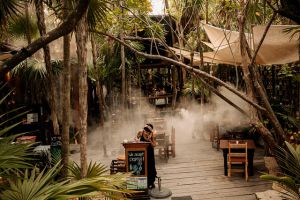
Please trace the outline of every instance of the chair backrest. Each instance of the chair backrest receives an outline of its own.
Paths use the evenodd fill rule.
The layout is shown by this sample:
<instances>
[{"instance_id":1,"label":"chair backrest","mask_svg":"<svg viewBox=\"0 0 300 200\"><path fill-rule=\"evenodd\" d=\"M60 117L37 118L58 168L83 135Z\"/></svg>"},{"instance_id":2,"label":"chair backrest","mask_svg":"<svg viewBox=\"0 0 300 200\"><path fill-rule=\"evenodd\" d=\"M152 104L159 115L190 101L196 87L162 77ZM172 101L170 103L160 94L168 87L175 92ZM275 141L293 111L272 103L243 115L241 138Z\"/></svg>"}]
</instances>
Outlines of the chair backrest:
<instances>
[{"instance_id":1,"label":"chair backrest","mask_svg":"<svg viewBox=\"0 0 300 200\"><path fill-rule=\"evenodd\" d=\"M166 140L166 134L164 133L160 133L156 135L155 139L157 143L157 146L160 146L164 147L165 146L167 141Z\"/></svg>"},{"instance_id":2,"label":"chair backrest","mask_svg":"<svg viewBox=\"0 0 300 200\"><path fill-rule=\"evenodd\" d=\"M248 161L247 154L248 156L247 148L247 142L233 141L229 141L228 146L228 156L229 162L233 157L236 158L244 158L246 162Z\"/></svg>"}]
</instances>

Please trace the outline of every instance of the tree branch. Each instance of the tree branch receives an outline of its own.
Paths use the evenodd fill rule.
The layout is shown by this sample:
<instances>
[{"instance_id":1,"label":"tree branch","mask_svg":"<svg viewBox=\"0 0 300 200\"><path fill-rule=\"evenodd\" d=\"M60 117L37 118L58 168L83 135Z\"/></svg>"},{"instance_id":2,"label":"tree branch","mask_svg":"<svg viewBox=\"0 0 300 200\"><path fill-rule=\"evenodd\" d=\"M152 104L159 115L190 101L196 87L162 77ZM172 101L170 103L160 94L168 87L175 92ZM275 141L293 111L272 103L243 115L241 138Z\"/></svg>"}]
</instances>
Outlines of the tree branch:
<instances>
[{"instance_id":1,"label":"tree branch","mask_svg":"<svg viewBox=\"0 0 300 200\"><path fill-rule=\"evenodd\" d=\"M151 59L168 61L169 62L175 65L182 67L186 69L191 70L200 76L204 77L216 82L221 85L228 89L230 91L238 96L253 106L257 109L263 111L265 111L265 108L264 108L252 101L246 96L221 80L205 72L198 69L195 69L185 64L167 57L159 55L153 55L141 52L135 49L126 43L115 37L107 33L106 33L99 31L94 30L94 33L101 34L99 35L104 35L116 41L125 46L138 55Z\"/></svg>"},{"instance_id":2,"label":"tree branch","mask_svg":"<svg viewBox=\"0 0 300 200\"><path fill-rule=\"evenodd\" d=\"M214 93L230 105L237 109L240 112L250 118L250 117L245 111L235 104L233 102L223 95L216 89L210 85L205 81L201 78L199 80L203 83L205 87L207 87Z\"/></svg>"},{"instance_id":3,"label":"tree branch","mask_svg":"<svg viewBox=\"0 0 300 200\"><path fill-rule=\"evenodd\" d=\"M0 68L0 73L1 75L5 74L11 70L17 65L24 60L32 55L37 51L42 48L46 45L55 40L71 32L87 10L90 0L80 0L76 8L60 26L47 33L46 35L39 38L26 47L23 48L10 59L4 62L2 66L2 68Z\"/></svg>"},{"instance_id":4,"label":"tree branch","mask_svg":"<svg viewBox=\"0 0 300 200\"><path fill-rule=\"evenodd\" d=\"M123 40L128 40L135 41L133 40L140 41L152 41L154 40L160 43L166 48L169 53L171 53L172 57L176 60L178 61L179 59L176 55L169 47L166 43L162 42L162 40L158 38L151 38L135 37L128 36L123 38L125 39Z\"/></svg>"}]
</instances>

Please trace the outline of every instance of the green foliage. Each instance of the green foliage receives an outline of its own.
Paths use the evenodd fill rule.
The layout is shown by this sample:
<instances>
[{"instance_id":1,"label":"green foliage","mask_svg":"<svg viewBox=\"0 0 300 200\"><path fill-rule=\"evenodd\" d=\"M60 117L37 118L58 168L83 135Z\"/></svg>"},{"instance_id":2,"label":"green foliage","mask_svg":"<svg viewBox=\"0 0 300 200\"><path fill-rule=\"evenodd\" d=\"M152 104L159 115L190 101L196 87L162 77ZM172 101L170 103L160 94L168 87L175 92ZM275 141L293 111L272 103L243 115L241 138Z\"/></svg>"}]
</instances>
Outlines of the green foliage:
<instances>
[{"instance_id":1,"label":"green foliage","mask_svg":"<svg viewBox=\"0 0 300 200\"><path fill-rule=\"evenodd\" d=\"M98 49L99 54L97 58L97 63L96 67L89 65L88 74L89 78L93 81L99 81L103 84L107 85L114 84L113 87L120 87L120 81L121 83L120 75L121 71L120 70L121 61L120 56L120 49L121 45L119 43L103 38L97 37ZM144 61L144 58L136 55L127 49L125 49L126 60L125 60L127 72L131 73L131 67L135 65ZM144 46L141 43L133 41L127 42L136 49L140 51L144 50Z\"/></svg>"},{"instance_id":2,"label":"green foliage","mask_svg":"<svg viewBox=\"0 0 300 200\"><path fill-rule=\"evenodd\" d=\"M263 23L263 17L264 13L263 8L263 2L257 1L250 1L246 15L246 17L247 21L251 24L259 24Z\"/></svg>"},{"instance_id":3,"label":"green foliage","mask_svg":"<svg viewBox=\"0 0 300 200\"><path fill-rule=\"evenodd\" d=\"M16 66L12 71L12 76L18 76L26 80L27 81L32 80L36 81L40 80L44 80L47 76L47 71L44 62L42 62L36 59L29 59Z\"/></svg>"},{"instance_id":4,"label":"green foliage","mask_svg":"<svg viewBox=\"0 0 300 200\"><path fill-rule=\"evenodd\" d=\"M279 78L288 78L293 77L296 73L295 69L293 68L296 66L292 65L284 64L286 65L283 65L281 66L279 71L278 74Z\"/></svg>"},{"instance_id":5,"label":"green foliage","mask_svg":"<svg viewBox=\"0 0 300 200\"><path fill-rule=\"evenodd\" d=\"M291 38L300 34L300 26L294 26L292 27L286 28L284 31L284 32L289 33L291 33Z\"/></svg>"},{"instance_id":6,"label":"green foliage","mask_svg":"<svg viewBox=\"0 0 300 200\"><path fill-rule=\"evenodd\" d=\"M148 13L152 10L151 8L151 4L149 0L125 0L127 1L123 1L123 7L122 7L117 3L113 4L114 9L107 15L109 24L108 23L106 29L110 32L114 34L117 34L121 32L121 30L125 32L125 34L130 35L130 34L142 31L147 27L150 27L152 23L150 17L149 19Z\"/></svg>"},{"instance_id":7,"label":"green foliage","mask_svg":"<svg viewBox=\"0 0 300 200\"><path fill-rule=\"evenodd\" d=\"M29 33L31 37L37 37L39 33L36 21L31 18L27 19L25 15L20 15L12 21L10 21L8 31L9 35L10 35L16 38L26 38L26 34Z\"/></svg>"},{"instance_id":8,"label":"green foliage","mask_svg":"<svg viewBox=\"0 0 300 200\"><path fill-rule=\"evenodd\" d=\"M106 16L109 10L107 6L107 1L103 0L91 0L89 4L88 10L87 13L87 20L89 29L95 29L96 26L100 24L102 27L106 21Z\"/></svg>"},{"instance_id":9,"label":"green foliage","mask_svg":"<svg viewBox=\"0 0 300 200\"><path fill-rule=\"evenodd\" d=\"M238 1L224 0L218 0L215 5L212 5L211 13L210 14L212 19L211 21L218 26L233 30L238 30L238 12L239 14L241 8L240 6L240 2ZM251 25L256 24L261 24L266 22L272 16L273 12L268 6L265 6L266 3L263 1L258 1L254 0L256 1L250 1L246 2L248 3L246 15L246 24L249 24L246 27L250 33Z\"/></svg>"},{"instance_id":10,"label":"green foliage","mask_svg":"<svg viewBox=\"0 0 300 200\"><path fill-rule=\"evenodd\" d=\"M153 21L149 18L147 19L146 20L148 24L148 25L144 27L144 33L145 37L156 38L158 38L164 41L165 41L164 34L165 36L166 32L162 23L155 22Z\"/></svg>"},{"instance_id":11,"label":"green foliage","mask_svg":"<svg viewBox=\"0 0 300 200\"><path fill-rule=\"evenodd\" d=\"M98 189L106 196L115 199L120 199L125 197L122 193L127 194L133 193L133 191L127 190L126 187L127 183L126 182L127 177L128 179L129 174L123 174L107 175L108 170L104 165L97 163L90 162L88 166L86 179L87 178L94 179L94 177L97 181ZM76 180L82 180L81 175L81 169L79 165L74 162L69 166L69 169L71 173L70 178Z\"/></svg>"},{"instance_id":12,"label":"green foliage","mask_svg":"<svg viewBox=\"0 0 300 200\"><path fill-rule=\"evenodd\" d=\"M240 8L239 7L239 3L238 1L222 0L221 1L217 1L216 9L216 13L217 15L215 16L216 20L215 21L219 24L217 25L222 25L228 28L228 26L231 26L238 23L231 23L237 21L237 13ZM235 27L230 27L233 28Z\"/></svg>"},{"instance_id":13,"label":"green foliage","mask_svg":"<svg viewBox=\"0 0 300 200\"><path fill-rule=\"evenodd\" d=\"M144 13L148 13L152 11L152 6L150 1L148 0L126 0L125 3L126 7L127 7L134 12Z\"/></svg>"},{"instance_id":14,"label":"green foliage","mask_svg":"<svg viewBox=\"0 0 300 200\"><path fill-rule=\"evenodd\" d=\"M104 165L97 163L90 162L88 166L87 173L87 178L92 178L104 175L108 171ZM80 180L81 178L81 169L79 165L77 163L73 162L69 167L69 169L71 173L71 178L73 178L77 180Z\"/></svg>"},{"instance_id":15,"label":"green foliage","mask_svg":"<svg viewBox=\"0 0 300 200\"><path fill-rule=\"evenodd\" d=\"M279 165L283 172L283 176L266 175L262 175L261 177L262 179L274 181L278 183L286 192L285 194L291 199L300 199L300 149L300 145L293 147L290 143L286 142L285 142L287 149L287 150L279 146L276 152L276 159Z\"/></svg>"},{"instance_id":16,"label":"green foliage","mask_svg":"<svg viewBox=\"0 0 300 200\"><path fill-rule=\"evenodd\" d=\"M291 105L282 105L282 103L275 100L274 100L271 105L273 110L282 126L288 131L300 128L300 125L298 120L292 116L292 109Z\"/></svg>"},{"instance_id":17,"label":"green foliage","mask_svg":"<svg viewBox=\"0 0 300 200\"><path fill-rule=\"evenodd\" d=\"M9 19L12 19L17 16L20 12L21 2L17 0L1 0L0 3L0 27L5 26L6 24Z\"/></svg>"},{"instance_id":18,"label":"green foliage","mask_svg":"<svg viewBox=\"0 0 300 200\"><path fill-rule=\"evenodd\" d=\"M26 168L30 167L29 161L31 160L29 152L32 144L14 144L13 142L15 138L23 134L7 136L6 134L14 128L18 126L21 122L16 123L12 123L12 121L23 115L28 112L19 112L24 108L22 107L3 113L1 113L0 118L0 138L1 136L0 143L0 176L4 175L13 169L19 169ZM8 95L4 95L0 100L0 107L5 101L11 92L8 92ZM0 92L5 88L1 87Z\"/></svg>"},{"instance_id":19,"label":"green foliage","mask_svg":"<svg viewBox=\"0 0 300 200\"><path fill-rule=\"evenodd\" d=\"M24 61L17 66L12 70L12 76L15 77L19 77L24 85L25 85L25 90L30 91L30 98L33 102L37 102L37 103L41 102L41 100L45 98L47 94L48 79L47 70L44 62L40 61L36 59L29 59ZM51 62L52 66L52 74L57 75L61 72L62 68L62 62L58 60L57 61L53 61Z\"/></svg>"},{"instance_id":20,"label":"green foliage","mask_svg":"<svg viewBox=\"0 0 300 200\"><path fill-rule=\"evenodd\" d=\"M30 165L31 157L33 156L32 151L31 144L13 144L14 139L22 134L2 137L8 131L17 126L22 122L5 126L11 120L3 120L6 114L12 114L20 110L15 108L14 112L11 111L0 116L1 122L0 137L4 138L0 138L0 176L5 177L5 181L0 183L0 199L11 200L67 200L71 198L86 197L90 197L101 194L104 194L113 198L119 199L124 196L124 193L129 194L133 192L126 189L126 178L130 175L128 174L106 175L107 170L102 164L90 163L88 170L88 177L80 180L80 167L74 164L70 168L73 173L72 180L70 179L55 181L54 179L61 170L60 162L57 162L52 168L47 171L49 166L40 172L36 167L32 170L27 169L33 166ZM4 103L8 95L4 95L0 102ZM23 171L19 171L23 168L27 168ZM15 119L12 117L8 119Z\"/></svg>"},{"instance_id":21,"label":"green foliage","mask_svg":"<svg viewBox=\"0 0 300 200\"><path fill-rule=\"evenodd\" d=\"M61 169L59 162L58 164L48 171L42 171L39 174L35 168L31 171L27 170L16 179L14 178L8 179L9 184L9 188L4 191L0 194L0 199L13 200L59 200L67 200L71 198L80 197L88 197L93 196L97 194L96 192L102 188L107 191L114 191L120 193L121 189L112 189L107 187L100 181L111 181L109 176L106 180L102 177L88 178L78 180L74 182L68 180L57 182L56 183L53 179ZM119 182L123 182L120 179ZM118 186L116 182L114 184Z\"/></svg>"},{"instance_id":22,"label":"green foliage","mask_svg":"<svg viewBox=\"0 0 300 200\"><path fill-rule=\"evenodd\" d=\"M209 90L208 90L204 88L203 87L202 89L203 85L200 80L196 79L194 81L194 89L193 86L193 80L189 80L189 81L185 83L183 93L183 95L188 96L186 95L191 95L193 94L193 90L194 90L194 94L197 98L198 97L200 96L202 91L204 92L204 96L208 97L209 95Z\"/></svg>"},{"instance_id":23,"label":"green foliage","mask_svg":"<svg viewBox=\"0 0 300 200\"><path fill-rule=\"evenodd\" d=\"M200 16L203 9L203 5L204 1L202 0L169 0L169 8L167 11L172 17L176 22L183 25L184 29L188 26L198 26L198 20Z\"/></svg>"}]
</instances>

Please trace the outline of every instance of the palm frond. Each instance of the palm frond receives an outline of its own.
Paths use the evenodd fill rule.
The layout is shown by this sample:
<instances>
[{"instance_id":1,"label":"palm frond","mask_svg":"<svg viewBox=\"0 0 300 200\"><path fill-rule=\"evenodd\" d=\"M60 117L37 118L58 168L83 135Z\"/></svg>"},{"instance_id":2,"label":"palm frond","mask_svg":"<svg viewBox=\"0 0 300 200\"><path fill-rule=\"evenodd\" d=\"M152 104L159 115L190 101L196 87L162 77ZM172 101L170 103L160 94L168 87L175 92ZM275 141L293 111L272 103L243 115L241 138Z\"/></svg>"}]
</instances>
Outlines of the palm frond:
<instances>
[{"instance_id":1,"label":"palm frond","mask_svg":"<svg viewBox=\"0 0 300 200\"><path fill-rule=\"evenodd\" d=\"M4 102L7 97L14 91L12 90L5 95L5 96L0 99L0 105Z\"/></svg>"},{"instance_id":2,"label":"palm frond","mask_svg":"<svg viewBox=\"0 0 300 200\"><path fill-rule=\"evenodd\" d=\"M87 174L87 179L90 179L95 181L96 182L92 185L98 192L101 191L106 196L112 197L113 199L115 195L119 200L121 196L122 197L124 198L122 194L124 193L129 194L134 192L126 189L127 185L127 178L131 175L129 174L123 174L107 175L108 169L103 165L99 163L96 163L90 162L88 167ZM83 180L81 177L80 173L81 169L80 167L77 163L73 162L69 167L69 169L71 173L70 178L77 180Z\"/></svg>"},{"instance_id":3,"label":"palm frond","mask_svg":"<svg viewBox=\"0 0 300 200\"><path fill-rule=\"evenodd\" d=\"M284 29L284 32L291 34L291 36L289 37L293 38L295 36L300 34L300 26L294 26ZM298 37L297 38L298 40Z\"/></svg>"},{"instance_id":4,"label":"palm frond","mask_svg":"<svg viewBox=\"0 0 300 200\"><path fill-rule=\"evenodd\" d=\"M27 113L26 111L22 113L18 113L18 112L25 107L21 107L5 113L1 114L0 119L0 137L4 137L0 140L0 176L7 172L10 169L14 169L27 168L31 166L32 165L28 162L33 159L30 158L31 154L27 152L31 149L31 144L17 144L19 145L12 144L16 137L17 137L23 134L15 134L10 136L4 135L6 134L23 122L19 122L10 124L7 123ZM1 101L0 105L5 101L2 101L4 99L8 96L6 95L5 94ZM12 117L8 117L8 119L5 119L7 115L12 115ZM18 114L13 114L16 113Z\"/></svg>"},{"instance_id":5,"label":"palm frond","mask_svg":"<svg viewBox=\"0 0 300 200\"><path fill-rule=\"evenodd\" d=\"M107 1L103 0L91 0L89 4L89 7L87 13L87 21L89 29L93 30L94 29L95 29L97 25L101 25L102 26L106 21L106 16L109 9L107 5Z\"/></svg>"},{"instance_id":6,"label":"palm frond","mask_svg":"<svg viewBox=\"0 0 300 200\"><path fill-rule=\"evenodd\" d=\"M43 171L41 173L37 173L36 169L31 170L33 171L26 170L23 177L19 177L16 181L13 179L8 179L10 188L6 190L0 194L1 199L14 200L24 200L28 199L37 200L46 200L51 198L58 191L60 187L68 181L64 181L59 183L53 183L53 177L58 173L60 169L59 164L58 164L48 171L47 172Z\"/></svg>"},{"instance_id":7,"label":"palm frond","mask_svg":"<svg viewBox=\"0 0 300 200\"><path fill-rule=\"evenodd\" d=\"M284 191L281 191L285 196L291 198L289 199L297 200L300 198L299 193L299 187L292 178L288 177L280 177L272 175L261 175L260 178L262 178L264 180L273 181L278 183L279 185L283 190Z\"/></svg>"},{"instance_id":8,"label":"palm frond","mask_svg":"<svg viewBox=\"0 0 300 200\"><path fill-rule=\"evenodd\" d=\"M300 166L300 144L299 146L295 148L290 144L287 142L285 142L287 149L287 150L281 147L277 148L275 156L278 163L283 172L283 176L266 175L262 175L261 177L262 179L274 181L280 184L281 187L286 191L284 194L289 196L292 199L300 199Z\"/></svg>"},{"instance_id":9,"label":"palm frond","mask_svg":"<svg viewBox=\"0 0 300 200\"><path fill-rule=\"evenodd\" d=\"M9 23L9 26L8 31L10 35L16 38L26 38L26 34L29 33L30 33L31 37L37 37L39 32L38 31L37 23L32 19L31 18L27 19L25 15L21 15L19 16Z\"/></svg>"},{"instance_id":10,"label":"palm frond","mask_svg":"<svg viewBox=\"0 0 300 200\"><path fill-rule=\"evenodd\" d=\"M22 6L21 2L17 0L2 0L0 3L0 26L4 25L8 19L9 18L13 19L14 18L20 14L20 9Z\"/></svg>"},{"instance_id":11,"label":"palm frond","mask_svg":"<svg viewBox=\"0 0 300 200\"><path fill-rule=\"evenodd\" d=\"M90 162L88 166L87 173L87 178L92 178L101 176L107 172L108 170L104 165L97 163ZM80 172L81 170L80 166L77 163L73 162L69 167L69 169L71 173L71 178L73 178L77 180L80 180L81 178Z\"/></svg>"},{"instance_id":12,"label":"palm frond","mask_svg":"<svg viewBox=\"0 0 300 200\"><path fill-rule=\"evenodd\" d=\"M21 113L18 113L14 115L6 120L2 122L0 122L0 126L2 126L7 123L22 116L23 116L29 112L30 111L25 111ZM25 108L23 107L15 109L14 110L13 108L14 112L19 111L19 110ZM0 118L2 117L1 115Z\"/></svg>"},{"instance_id":13,"label":"palm frond","mask_svg":"<svg viewBox=\"0 0 300 200\"><path fill-rule=\"evenodd\" d=\"M12 72L12 76L17 76L21 77L26 80L36 81L45 79L47 75L47 71L44 63L39 61L35 59L30 59L25 61L24 61L13 69Z\"/></svg>"}]
</instances>

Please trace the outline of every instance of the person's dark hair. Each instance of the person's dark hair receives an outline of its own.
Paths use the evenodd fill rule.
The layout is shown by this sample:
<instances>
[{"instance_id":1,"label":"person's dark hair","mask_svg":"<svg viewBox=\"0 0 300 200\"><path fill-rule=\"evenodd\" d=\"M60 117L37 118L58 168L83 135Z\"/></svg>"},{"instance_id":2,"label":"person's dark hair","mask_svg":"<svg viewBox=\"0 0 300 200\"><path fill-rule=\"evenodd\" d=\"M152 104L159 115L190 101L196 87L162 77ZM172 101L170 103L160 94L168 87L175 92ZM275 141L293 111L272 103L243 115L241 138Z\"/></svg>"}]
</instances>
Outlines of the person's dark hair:
<instances>
[{"instance_id":1,"label":"person's dark hair","mask_svg":"<svg viewBox=\"0 0 300 200\"><path fill-rule=\"evenodd\" d=\"M149 133L151 133L153 130L153 125L149 123L145 125L144 130Z\"/></svg>"},{"instance_id":2,"label":"person's dark hair","mask_svg":"<svg viewBox=\"0 0 300 200\"><path fill-rule=\"evenodd\" d=\"M152 128L153 130L153 125L149 123L145 124L149 126Z\"/></svg>"}]
</instances>

